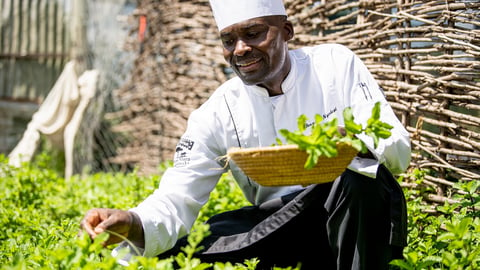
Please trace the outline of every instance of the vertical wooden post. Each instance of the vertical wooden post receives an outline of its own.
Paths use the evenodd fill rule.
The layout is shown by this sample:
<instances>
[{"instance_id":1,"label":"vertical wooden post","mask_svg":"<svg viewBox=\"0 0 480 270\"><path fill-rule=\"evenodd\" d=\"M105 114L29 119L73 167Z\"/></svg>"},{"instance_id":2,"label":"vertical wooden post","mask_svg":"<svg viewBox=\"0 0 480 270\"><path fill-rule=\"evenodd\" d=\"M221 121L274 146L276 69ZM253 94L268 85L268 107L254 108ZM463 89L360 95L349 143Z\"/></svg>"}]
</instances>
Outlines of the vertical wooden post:
<instances>
[{"instance_id":1,"label":"vertical wooden post","mask_svg":"<svg viewBox=\"0 0 480 270\"><path fill-rule=\"evenodd\" d=\"M70 57L71 59L76 61L76 69L77 75L79 75L89 68L87 56L88 56L88 50L87 35L86 31L87 17L87 1L81 0L73 0L72 18L70 42L71 46Z\"/></svg>"}]
</instances>

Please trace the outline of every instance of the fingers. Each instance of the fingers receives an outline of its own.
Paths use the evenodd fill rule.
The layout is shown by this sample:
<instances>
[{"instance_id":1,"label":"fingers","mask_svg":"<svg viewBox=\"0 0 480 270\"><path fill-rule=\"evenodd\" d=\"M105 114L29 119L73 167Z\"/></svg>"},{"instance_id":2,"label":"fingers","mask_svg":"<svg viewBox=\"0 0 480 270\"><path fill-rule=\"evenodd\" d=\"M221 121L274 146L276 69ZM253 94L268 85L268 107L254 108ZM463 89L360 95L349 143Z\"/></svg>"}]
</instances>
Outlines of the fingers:
<instances>
[{"instance_id":1,"label":"fingers","mask_svg":"<svg viewBox=\"0 0 480 270\"><path fill-rule=\"evenodd\" d=\"M81 222L81 228L85 230L92 239L101 233L106 232L110 234L110 236L106 243L103 244L107 245L114 244L126 239L128 237L128 233L132 224L132 217L129 212L121 210L113 209L108 209L96 208L88 211L84 217Z\"/></svg>"},{"instance_id":2,"label":"fingers","mask_svg":"<svg viewBox=\"0 0 480 270\"><path fill-rule=\"evenodd\" d=\"M93 209L88 211L82 220L80 224L81 228L88 233L89 236L93 239L98 233L94 230L97 225L102 222L102 219L100 215L100 211L102 211L102 209Z\"/></svg>"}]
</instances>

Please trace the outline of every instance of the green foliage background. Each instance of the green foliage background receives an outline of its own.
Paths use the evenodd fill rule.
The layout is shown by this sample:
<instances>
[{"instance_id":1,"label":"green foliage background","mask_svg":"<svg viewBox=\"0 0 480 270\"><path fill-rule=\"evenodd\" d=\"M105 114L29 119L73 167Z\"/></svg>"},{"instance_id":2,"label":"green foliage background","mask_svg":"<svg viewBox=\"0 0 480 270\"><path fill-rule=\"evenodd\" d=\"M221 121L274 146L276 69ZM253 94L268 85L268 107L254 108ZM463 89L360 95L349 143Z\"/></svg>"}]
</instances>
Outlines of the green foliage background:
<instances>
[{"instance_id":1,"label":"green foliage background","mask_svg":"<svg viewBox=\"0 0 480 270\"><path fill-rule=\"evenodd\" d=\"M127 174L101 173L65 179L48 165L53 163L48 155L38 155L36 162L17 168L9 167L6 157L0 156L0 269L173 269L173 261L182 266L182 269L205 269L212 266L201 262L190 255L197 248L196 244L208 228L201 225L210 215L248 205L242 193L228 175L224 176L203 209L195 227L197 232L191 242L191 249L169 260L159 261L155 258L136 257L128 267L119 265L110 253L110 249L101 247L101 238L93 243L84 235L79 235L79 222L85 212L92 207L108 207L126 209L134 206L155 190L160 180L160 176L140 177L134 172ZM404 253L404 259L392 262L395 268L402 269L480 269L480 210L479 181L457 184L465 193L456 199L460 202L454 205L447 204L437 207L436 212L426 211L432 207L422 202L421 191L405 190L408 200L409 222L409 244ZM248 260L243 264L216 263L213 269L255 269L255 260ZM415 178L420 183L425 172L415 171Z\"/></svg>"}]
</instances>

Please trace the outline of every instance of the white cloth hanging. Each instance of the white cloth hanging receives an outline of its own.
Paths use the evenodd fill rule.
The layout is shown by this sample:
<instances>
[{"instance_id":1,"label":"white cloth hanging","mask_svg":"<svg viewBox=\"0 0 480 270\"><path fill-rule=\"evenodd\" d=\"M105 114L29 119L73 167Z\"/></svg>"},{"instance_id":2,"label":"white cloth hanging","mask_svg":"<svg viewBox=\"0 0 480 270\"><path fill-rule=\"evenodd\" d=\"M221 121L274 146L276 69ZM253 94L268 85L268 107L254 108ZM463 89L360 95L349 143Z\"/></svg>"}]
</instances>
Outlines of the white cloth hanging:
<instances>
[{"instance_id":1,"label":"white cloth hanging","mask_svg":"<svg viewBox=\"0 0 480 270\"><path fill-rule=\"evenodd\" d=\"M10 165L18 167L24 162L29 162L33 157L40 141L40 134L45 135L55 148L65 150L65 178L72 176L73 166L73 147L74 139L80 125L83 115L88 104L95 94L98 75L98 71L86 71L79 79L75 71L75 61L70 61L66 65L61 74L37 112L33 115L21 140L8 156Z\"/></svg>"}]
</instances>

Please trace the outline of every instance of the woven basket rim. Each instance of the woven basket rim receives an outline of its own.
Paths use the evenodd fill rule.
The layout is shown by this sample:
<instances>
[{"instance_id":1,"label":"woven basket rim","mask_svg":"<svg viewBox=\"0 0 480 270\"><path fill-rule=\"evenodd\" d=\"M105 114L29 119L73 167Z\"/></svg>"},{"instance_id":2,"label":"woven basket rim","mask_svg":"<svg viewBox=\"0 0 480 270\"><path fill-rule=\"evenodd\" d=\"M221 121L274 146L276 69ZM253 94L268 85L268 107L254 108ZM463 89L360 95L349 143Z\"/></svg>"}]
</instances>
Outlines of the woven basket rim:
<instances>
[{"instance_id":1,"label":"woven basket rim","mask_svg":"<svg viewBox=\"0 0 480 270\"><path fill-rule=\"evenodd\" d=\"M261 151L262 152L277 151L292 150L296 149L300 150L298 146L299 145L291 144L288 144L284 145L275 145L271 146L253 147L246 148L236 147L229 148L228 152L227 150L227 155L229 155L237 153L253 153Z\"/></svg>"},{"instance_id":2,"label":"woven basket rim","mask_svg":"<svg viewBox=\"0 0 480 270\"><path fill-rule=\"evenodd\" d=\"M337 146L339 153L336 157L329 158L324 156L319 157L319 161L315 167L311 169L304 169L304 165L308 156L306 151L299 149L298 145L293 144L246 148L232 147L227 152L227 157L231 160L248 176L261 185L269 186L292 185L298 184L305 185L317 183L323 183L332 181L344 171L353 158L357 155L358 151L349 144L345 143L338 143Z\"/></svg>"}]
</instances>

